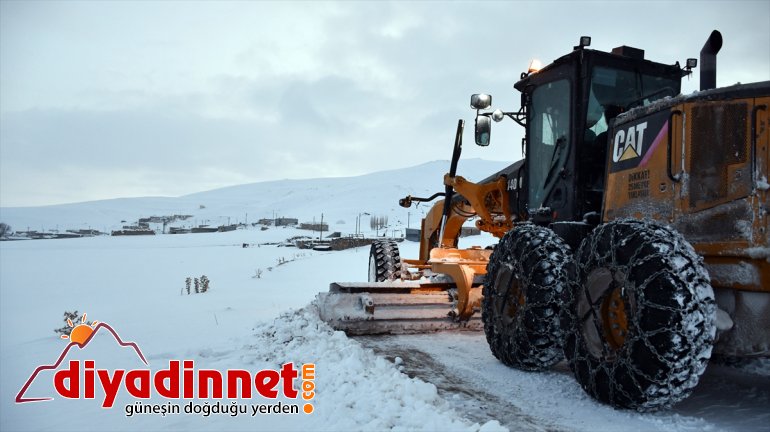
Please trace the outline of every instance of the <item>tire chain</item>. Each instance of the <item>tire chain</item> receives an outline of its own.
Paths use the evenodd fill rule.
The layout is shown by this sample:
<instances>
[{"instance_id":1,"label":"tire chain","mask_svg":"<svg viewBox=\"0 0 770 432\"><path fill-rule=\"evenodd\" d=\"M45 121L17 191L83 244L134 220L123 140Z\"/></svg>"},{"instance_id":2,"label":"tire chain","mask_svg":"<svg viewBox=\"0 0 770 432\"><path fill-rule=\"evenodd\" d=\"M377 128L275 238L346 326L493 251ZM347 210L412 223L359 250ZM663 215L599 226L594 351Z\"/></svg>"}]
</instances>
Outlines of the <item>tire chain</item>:
<instances>
[{"instance_id":1,"label":"tire chain","mask_svg":"<svg viewBox=\"0 0 770 432\"><path fill-rule=\"evenodd\" d=\"M715 335L714 317L716 309L713 292L701 258L679 233L670 228L632 219L615 221L599 227L582 243L577 256L577 275L572 280L570 289L565 291L565 302L572 306L563 309L561 319L565 334L565 355L576 377L586 392L604 402L616 406L646 411L666 408L689 396L707 365ZM588 351L582 332L583 319L591 319L601 338L604 328L596 310L612 289L607 289L598 299L591 299L585 282L589 274L597 268L607 268L615 275L625 275L622 298L627 312L628 332L622 346L613 354L602 336L603 354L599 359ZM592 303L590 317L577 317L577 309L581 294Z\"/></svg>"},{"instance_id":2,"label":"tire chain","mask_svg":"<svg viewBox=\"0 0 770 432\"><path fill-rule=\"evenodd\" d=\"M551 230L531 224L521 224L504 236L491 255L483 289L482 317L487 341L494 355L506 365L532 371L547 369L563 358L561 345L562 337L559 320L559 312L562 307L562 293L567 287L568 276L575 271L569 269L573 262L569 247ZM508 299L515 278L520 291L524 296L524 304L520 306L511 324L507 324L504 316L507 312L505 308L509 301L519 301ZM495 287L498 273L504 267L511 272L510 279Z\"/></svg>"}]
</instances>

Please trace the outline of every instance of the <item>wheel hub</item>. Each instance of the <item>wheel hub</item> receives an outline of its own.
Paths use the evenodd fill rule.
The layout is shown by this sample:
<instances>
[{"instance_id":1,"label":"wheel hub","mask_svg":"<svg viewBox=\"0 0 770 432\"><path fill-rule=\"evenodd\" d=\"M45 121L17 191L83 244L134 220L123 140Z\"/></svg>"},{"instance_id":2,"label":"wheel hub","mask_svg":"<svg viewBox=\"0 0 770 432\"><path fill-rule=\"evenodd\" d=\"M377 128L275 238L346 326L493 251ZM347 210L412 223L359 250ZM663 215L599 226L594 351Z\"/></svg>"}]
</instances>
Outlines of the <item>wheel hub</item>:
<instances>
[{"instance_id":1,"label":"wheel hub","mask_svg":"<svg viewBox=\"0 0 770 432\"><path fill-rule=\"evenodd\" d=\"M501 293L498 299L499 310L501 310L501 314L506 324L513 322L516 318L520 311L526 303L524 293L521 291L518 280L516 279L512 268L506 267L498 272L495 282L495 286L501 287L505 287L505 291Z\"/></svg>"},{"instance_id":2,"label":"wheel hub","mask_svg":"<svg viewBox=\"0 0 770 432\"><path fill-rule=\"evenodd\" d=\"M601 315L605 339L613 351L617 351L625 342L628 331L628 323L625 309L625 304L622 295L622 287L616 285L606 297L605 295L601 307Z\"/></svg>"},{"instance_id":3,"label":"wheel hub","mask_svg":"<svg viewBox=\"0 0 770 432\"><path fill-rule=\"evenodd\" d=\"M626 299L626 276L622 271L605 268L594 269L588 276L578 304L578 313L581 318L582 333L586 340L586 345L590 353L597 358L614 358L616 352L624 346L628 333L628 319Z\"/></svg>"}]
</instances>

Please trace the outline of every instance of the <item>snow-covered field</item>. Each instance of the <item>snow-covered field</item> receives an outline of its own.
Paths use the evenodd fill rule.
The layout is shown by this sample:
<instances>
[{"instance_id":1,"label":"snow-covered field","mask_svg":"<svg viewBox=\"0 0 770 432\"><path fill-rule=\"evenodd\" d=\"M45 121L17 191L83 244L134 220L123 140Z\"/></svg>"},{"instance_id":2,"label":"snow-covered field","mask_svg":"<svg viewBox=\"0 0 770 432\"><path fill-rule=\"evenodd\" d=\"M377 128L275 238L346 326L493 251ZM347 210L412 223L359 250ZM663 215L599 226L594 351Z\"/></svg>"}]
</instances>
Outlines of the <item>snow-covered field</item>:
<instances>
[{"instance_id":1,"label":"snow-covered field","mask_svg":"<svg viewBox=\"0 0 770 432\"><path fill-rule=\"evenodd\" d=\"M3 242L0 256L1 352L2 430L54 430L155 429L170 427L176 429L316 429L335 430L400 428L455 429L478 429L453 411L431 384L402 375L393 364L319 322L311 302L318 290L325 290L330 281L361 279L366 275L368 247L340 252L315 252L275 246L257 246L303 233L297 229L240 230L228 233L145 237L103 237L79 239ZM121 408L128 400L119 397L114 409L104 410L95 401L70 401L59 398L49 402L14 404L14 398L36 366L53 362L68 343L55 336L53 329L61 326L63 310L87 312L89 319L107 322L124 340L137 342L153 370L166 366L171 359L192 359L198 368L261 370L289 362L317 364L317 392L314 414L253 417L174 415L165 417L149 415L126 418ZM96 357L97 364L139 368L135 358L114 347L106 333L99 333L80 355ZM181 295L185 278L205 274L212 281L209 293ZM33 389L45 394L46 385L40 385ZM258 269L263 270L260 278L253 277ZM287 314L275 319L282 310Z\"/></svg>"},{"instance_id":2,"label":"snow-covered field","mask_svg":"<svg viewBox=\"0 0 770 432\"><path fill-rule=\"evenodd\" d=\"M495 360L487 348L483 334L449 332L427 335L351 339L319 322L312 300L333 281L365 280L369 248L332 252L307 251L259 244L284 240L302 232L292 229L273 228L266 231L242 230L226 233L145 237L100 237L79 239L2 242L0 251L0 430L219 430L242 429L271 430L371 430L394 429L451 430L686 430L766 430L770 420L770 380L766 363L747 370L713 364L692 397L669 412L646 414L614 410L591 401L573 380L563 363L545 375L510 370ZM136 341L154 371L167 366L170 359L194 359L197 368L258 370L278 367L287 362L316 364L317 375L313 414L240 416L183 414L126 416L123 407L132 401L122 390L113 409L101 409L98 401L61 399L16 405L14 398L36 366L53 362L67 344L52 331L60 326L63 310L87 311L89 319L109 323L125 341ZM136 356L116 347L106 332L100 332L82 352L72 351L70 358L93 359L104 367L140 368ZM185 278L205 275L211 280L210 292L181 296ZM40 380L30 388L30 396L45 396L51 381ZM483 235L464 239L464 245L486 245L494 240ZM403 256L416 256L417 243L401 243ZM165 403L164 399L155 397L145 403Z\"/></svg>"}]
</instances>

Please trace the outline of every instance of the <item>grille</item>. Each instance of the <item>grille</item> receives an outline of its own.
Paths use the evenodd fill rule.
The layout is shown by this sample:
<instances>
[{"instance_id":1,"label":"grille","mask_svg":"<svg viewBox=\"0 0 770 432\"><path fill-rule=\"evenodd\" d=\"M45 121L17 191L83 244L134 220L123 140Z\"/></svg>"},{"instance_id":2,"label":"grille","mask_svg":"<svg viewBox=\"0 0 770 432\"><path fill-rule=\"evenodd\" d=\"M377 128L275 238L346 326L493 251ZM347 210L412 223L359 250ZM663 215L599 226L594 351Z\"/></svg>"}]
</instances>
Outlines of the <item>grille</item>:
<instances>
[{"instance_id":1,"label":"grille","mask_svg":"<svg viewBox=\"0 0 770 432\"><path fill-rule=\"evenodd\" d=\"M747 139L747 103L728 104L724 103L708 103L692 107L689 125L690 144L687 150L690 158L690 207L704 207L721 202L732 195L751 189L751 177L748 171L749 146ZM734 171L740 165L745 165L743 171ZM733 175L728 174L732 171Z\"/></svg>"}]
</instances>

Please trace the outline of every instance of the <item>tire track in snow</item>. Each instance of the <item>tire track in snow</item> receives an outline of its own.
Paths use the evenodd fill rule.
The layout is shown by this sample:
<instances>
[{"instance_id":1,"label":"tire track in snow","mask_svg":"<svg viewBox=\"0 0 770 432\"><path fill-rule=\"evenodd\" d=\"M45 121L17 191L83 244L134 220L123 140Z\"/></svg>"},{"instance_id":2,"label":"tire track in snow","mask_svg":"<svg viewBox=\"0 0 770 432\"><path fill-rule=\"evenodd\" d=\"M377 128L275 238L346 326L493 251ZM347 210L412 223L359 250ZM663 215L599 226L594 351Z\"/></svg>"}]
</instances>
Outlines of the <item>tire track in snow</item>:
<instances>
[{"instance_id":1,"label":"tire track in snow","mask_svg":"<svg viewBox=\"0 0 770 432\"><path fill-rule=\"evenodd\" d=\"M733 366L711 362L692 395L669 410L651 413L639 413L628 410L617 410L597 402L586 395L574 379L566 363L559 363L550 372L530 373L508 368L497 361L489 351L483 334L468 332L440 332L435 334L355 337L364 347L391 361L398 357L403 358L402 373L435 384L441 396L461 415L473 422L496 420L511 430L562 431L709 431L766 431L770 418L770 361Z\"/></svg>"},{"instance_id":2,"label":"tire track in snow","mask_svg":"<svg viewBox=\"0 0 770 432\"><path fill-rule=\"evenodd\" d=\"M567 430L550 424L546 421L527 414L511 400L504 399L487 391L475 382L470 382L454 373L444 364L436 359L431 353L423 351L412 345L405 346L401 336L362 336L354 338L365 347L393 362L398 358L402 358L401 370L411 378L417 378L435 385L440 395L455 408L458 413L470 421L482 424L492 420L497 420L504 426L513 431L558 431Z\"/></svg>"}]
</instances>

